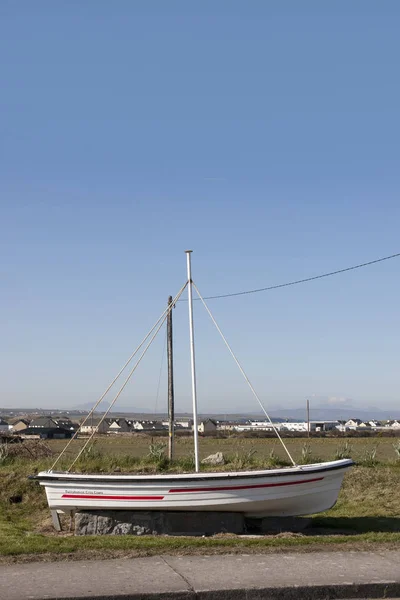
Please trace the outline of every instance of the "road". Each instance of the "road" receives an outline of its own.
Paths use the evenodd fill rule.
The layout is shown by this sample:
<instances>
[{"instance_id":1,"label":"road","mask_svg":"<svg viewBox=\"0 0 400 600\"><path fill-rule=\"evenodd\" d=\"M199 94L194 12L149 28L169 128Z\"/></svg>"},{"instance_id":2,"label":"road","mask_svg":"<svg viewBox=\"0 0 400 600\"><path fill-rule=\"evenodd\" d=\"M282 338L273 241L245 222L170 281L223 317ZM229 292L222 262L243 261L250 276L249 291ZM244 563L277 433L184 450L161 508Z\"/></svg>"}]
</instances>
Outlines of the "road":
<instances>
[{"instance_id":1,"label":"road","mask_svg":"<svg viewBox=\"0 0 400 600\"><path fill-rule=\"evenodd\" d=\"M284 600L298 598L302 600L324 598L400 598L400 550L371 552L281 553L266 555L180 556L165 556L144 558L86 561L66 561L0 565L0 600L31 600L78 599L89 598L103 600L122 599L126 600L179 599L203 598L207 600L222 600L235 599L257 600L263 598Z\"/></svg>"}]
</instances>

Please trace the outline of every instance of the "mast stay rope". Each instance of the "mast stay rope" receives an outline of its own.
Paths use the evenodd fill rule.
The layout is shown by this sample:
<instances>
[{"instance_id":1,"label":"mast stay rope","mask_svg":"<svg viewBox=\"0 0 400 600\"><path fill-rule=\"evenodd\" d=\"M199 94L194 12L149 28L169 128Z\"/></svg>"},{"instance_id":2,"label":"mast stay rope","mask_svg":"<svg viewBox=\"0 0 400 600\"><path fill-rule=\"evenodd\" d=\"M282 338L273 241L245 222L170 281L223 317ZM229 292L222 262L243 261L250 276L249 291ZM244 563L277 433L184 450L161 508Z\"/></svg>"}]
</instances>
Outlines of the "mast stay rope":
<instances>
[{"instance_id":1,"label":"mast stay rope","mask_svg":"<svg viewBox=\"0 0 400 600\"><path fill-rule=\"evenodd\" d=\"M211 319L216 328L243 376L250 388L253 394L265 415L269 421L274 431L281 443L287 455L295 468L300 466L295 462L282 438L279 433L277 429L273 423L268 413L264 407L259 397L252 384L226 339L207 305L205 301L201 295L195 283L192 282L195 289L199 297Z\"/></svg>"},{"instance_id":2,"label":"mast stay rope","mask_svg":"<svg viewBox=\"0 0 400 600\"><path fill-rule=\"evenodd\" d=\"M76 438L81 429L93 414L97 407L117 381L123 372L139 351L155 330L156 331L140 357L117 394L114 398L98 424L98 426L102 423L120 395L142 359L154 339L161 328L174 304L180 297L189 283L186 281L175 297L172 304L166 307L159 318L134 351L109 385L97 401L80 425L78 429L63 449L51 467L49 471L52 472L70 445ZM78 455L70 466L68 472L76 462L92 439L96 431L95 429L80 451Z\"/></svg>"}]
</instances>

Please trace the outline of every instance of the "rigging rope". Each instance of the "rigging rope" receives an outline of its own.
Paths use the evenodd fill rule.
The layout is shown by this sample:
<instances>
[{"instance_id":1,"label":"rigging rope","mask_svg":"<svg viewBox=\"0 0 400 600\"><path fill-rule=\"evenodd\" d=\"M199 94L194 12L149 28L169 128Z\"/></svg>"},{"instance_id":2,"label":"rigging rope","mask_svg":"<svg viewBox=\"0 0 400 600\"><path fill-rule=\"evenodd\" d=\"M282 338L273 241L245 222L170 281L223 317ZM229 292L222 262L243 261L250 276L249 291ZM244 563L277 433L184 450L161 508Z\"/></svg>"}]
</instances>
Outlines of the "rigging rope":
<instances>
[{"instance_id":1,"label":"rigging rope","mask_svg":"<svg viewBox=\"0 0 400 600\"><path fill-rule=\"evenodd\" d=\"M157 413L159 396L161 380L162 375L165 356L167 343L167 331L166 329L162 355L160 368L157 387L156 398L154 414L155 416Z\"/></svg>"},{"instance_id":2,"label":"rigging rope","mask_svg":"<svg viewBox=\"0 0 400 600\"><path fill-rule=\"evenodd\" d=\"M116 382L126 368L159 324L160 321L164 322L166 317L169 313L169 306L167 306L159 318L131 355L115 377L100 397L84 419L77 430L58 456L50 469L52 472L70 445L77 437L81 429L93 415L94 412L104 398ZM186 281L179 291L174 300L177 301L187 286L187 282Z\"/></svg>"},{"instance_id":3,"label":"rigging rope","mask_svg":"<svg viewBox=\"0 0 400 600\"><path fill-rule=\"evenodd\" d=\"M166 310L166 314L153 335L136 363L129 373L123 384L112 401L110 405L101 418L97 426L97 428L102 424L106 417L124 389L152 343L166 320L169 313L173 308L175 303L183 292L187 284L185 284L178 294L174 299L172 304L169 304ZM70 466L67 472L69 472L78 460L96 433L96 428L90 436L79 452L77 456Z\"/></svg>"},{"instance_id":4,"label":"rigging rope","mask_svg":"<svg viewBox=\"0 0 400 600\"><path fill-rule=\"evenodd\" d=\"M292 464L296 467L298 466L292 457L286 445L280 435L277 429L273 423L269 415L263 405L260 399L248 377L238 360L226 339L213 316L207 305L205 301L201 295L195 283L193 281L192 283L199 297L210 317L217 330L221 336L224 342L233 358L256 399L265 415L269 421L274 431L281 443Z\"/></svg>"}]
</instances>

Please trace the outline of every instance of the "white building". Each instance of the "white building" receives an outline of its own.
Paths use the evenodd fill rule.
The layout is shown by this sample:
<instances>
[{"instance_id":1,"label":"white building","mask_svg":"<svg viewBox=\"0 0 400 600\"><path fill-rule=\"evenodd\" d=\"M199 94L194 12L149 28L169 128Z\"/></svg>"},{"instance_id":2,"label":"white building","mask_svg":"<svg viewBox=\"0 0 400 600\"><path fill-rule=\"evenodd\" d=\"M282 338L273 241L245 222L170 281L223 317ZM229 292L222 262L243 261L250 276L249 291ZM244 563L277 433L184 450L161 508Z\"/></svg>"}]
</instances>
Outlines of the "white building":
<instances>
[{"instance_id":1,"label":"white building","mask_svg":"<svg viewBox=\"0 0 400 600\"><path fill-rule=\"evenodd\" d=\"M356 430L357 429L362 425L362 421L359 419L349 419L345 424L346 429Z\"/></svg>"},{"instance_id":2,"label":"white building","mask_svg":"<svg viewBox=\"0 0 400 600\"><path fill-rule=\"evenodd\" d=\"M177 428L192 429L193 425L193 420L189 418L179 418L181 419L176 419L174 422L174 427ZM169 420L165 418L162 422L162 426L169 427Z\"/></svg>"},{"instance_id":3,"label":"white building","mask_svg":"<svg viewBox=\"0 0 400 600\"><path fill-rule=\"evenodd\" d=\"M217 429L223 431L238 431L238 427L239 427L243 424L236 421L217 421Z\"/></svg>"},{"instance_id":4,"label":"white building","mask_svg":"<svg viewBox=\"0 0 400 600\"><path fill-rule=\"evenodd\" d=\"M321 420L317 421L310 421L310 432L317 432L330 431L336 429L340 425L338 420L332 421L326 421ZM291 431L298 432L308 432L308 422L286 422L281 424L281 430Z\"/></svg>"},{"instance_id":5,"label":"white building","mask_svg":"<svg viewBox=\"0 0 400 600\"><path fill-rule=\"evenodd\" d=\"M342 432L346 432L347 431L346 424L344 421L338 421L336 427L337 430Z\"/></svg>"},{"instance_id":6,"label":"white building","mask_svg":"<svg viewBox=\"0 0 400 600\"><path fill-rule=\"evenodd\" d=\"M140 431L161 431L166 430L166 428L161 421L151 420L137 420L132 423L133 430Z\"/></svg>"},{"instance_id":7,"label":"white building","mask_svg":"<svg viewBox=\"0 0 400 600\"><path fill-rule=\"evenodd\" d=\"M396 429L400 429L400 420L394 419L396 420L391 420L386 423L385 428Z\"/></svg>"},{"instance_id":8,"label":"white building","mask_svg":"<svg viewBox=\"0 0 400 600\"><path fill-rule=\"evenodd\" d=\"M280 430L282 423L276 423L272 424L268 421L249 421L249 422L236 425L235 430L239 432L249 431L253 432L272 431L275 429Z\"/></svg>"},{"instance_id":9,"label":"white building","mask_svg":"<svg viewBox=\"0 0 400 600\"><path fill-rule=\"evenodd\" d=\"M175 424L186 429L191 429L193 426L193 419L191 418L182 418L175 420Z\"/></svg>"},{"instance_id":10,"label":"white building","mask_svg":"<svg viewBox=\"0 0 400 600\"><path fill-rule=\"evenodd\" d=\"M302 432L307 432L308 427L307 422L285 422L280 424L281 425L280 429L282 430L280 431ZM310 431L311 429L311 422L310 424Z\"/></svg>"}]
</instances>

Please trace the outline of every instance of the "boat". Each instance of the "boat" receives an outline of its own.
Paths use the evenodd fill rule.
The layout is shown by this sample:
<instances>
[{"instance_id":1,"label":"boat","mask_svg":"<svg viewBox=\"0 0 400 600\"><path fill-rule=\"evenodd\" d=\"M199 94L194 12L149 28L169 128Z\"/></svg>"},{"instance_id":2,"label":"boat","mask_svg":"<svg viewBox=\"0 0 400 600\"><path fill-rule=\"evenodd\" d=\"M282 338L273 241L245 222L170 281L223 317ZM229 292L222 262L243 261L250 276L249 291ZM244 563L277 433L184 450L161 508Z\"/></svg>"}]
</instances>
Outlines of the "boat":
<instances>
[{"instance_id":1,"label":"boat","mask_svg":"<svg viewBox=\"0 0 400 600\"><path fill-rule=\"evenodd\" d=\"M288 517L308 515L328 510L336 503L345 474L354 463L351 458L304 465L296 463L269 416L250 381L221 331L191 276L191 251L187 251L187 280L153 327L94 406L87 420L141 348L145 348L104 415L104 419L132 376L152 342L186 287L188 291L189 321L191 359L195 462L195 473L142 475L134 474L89 474L70 472L94 434L88 439L68 471L54 470L59 460L74 438L70 440L50 470L41 472L30 477L44 486L55 526L59 528L59 512L72 515L78 511L105 510L160 511L207 511L238 512L250 517ZM223 472L201 472L199 462L195 357L193 326L193 286L206 309L271 425L292 463L292 467L249 471Z\"/></svg>"},{"instance_id":2,"label":"boat","mask_svg":"<svg viewBox=\"0 0 400 600\"><path fill-rule=\"evenodd\" d=\"M239 512L247 516L259 517L272 516L298 516L322 512L332 507L337 500L344 474L353 463L349 458L336 461L270 470L239 472L178 474L168 475L110 475L46 472L41 472L35 477L45 488L50 509L68 513L85 510L103 510L206 511Z\"/></svg>"}]
</instances>

